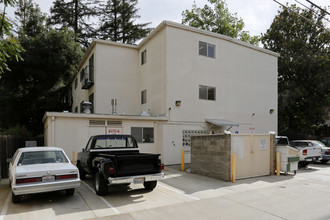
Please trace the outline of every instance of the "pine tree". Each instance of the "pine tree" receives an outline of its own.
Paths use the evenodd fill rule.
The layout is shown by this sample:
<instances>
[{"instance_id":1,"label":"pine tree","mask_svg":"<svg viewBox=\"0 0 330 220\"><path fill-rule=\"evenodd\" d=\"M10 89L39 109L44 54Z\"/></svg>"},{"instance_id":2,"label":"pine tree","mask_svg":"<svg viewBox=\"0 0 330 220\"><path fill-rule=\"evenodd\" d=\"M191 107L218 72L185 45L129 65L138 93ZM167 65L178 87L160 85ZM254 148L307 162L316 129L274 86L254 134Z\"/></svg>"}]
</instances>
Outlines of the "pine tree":
<instances>
[{"instance_id":1,"label":"pine tree","mask_svg":"<svg viewBox=\"0 0 330 220\"><path fill-rule=\"evenodd\" d=\"M48 24L61 27L60 28L66 27L73 30L75 34L75 40L83 45L87 47L90 41L90 38L94 37L95 32L94 31L93 24L89 21L97 15L97 9L96 5L100 2L97 0L92 1L84 0L69 0L71 1L63 0L55 0L50 10L51 14L48 20Z\"/></svg>"},{"instance_id":2,"label":"pine tree","mask_svg":"<svg viewBox=\"0 0 330 220\"><path fill-rule=\"evenodd\" d=\"M99 37L102 39L125 43L132 44L138 40L146 36L152 29L147 27L151 23L134 24L135 20L141 16L137 15L138 10L136 6L138 2L137 0L108 0L106 4L103 8L101 8L100 26L98 30Z\"/></svg>"}]
</instances>

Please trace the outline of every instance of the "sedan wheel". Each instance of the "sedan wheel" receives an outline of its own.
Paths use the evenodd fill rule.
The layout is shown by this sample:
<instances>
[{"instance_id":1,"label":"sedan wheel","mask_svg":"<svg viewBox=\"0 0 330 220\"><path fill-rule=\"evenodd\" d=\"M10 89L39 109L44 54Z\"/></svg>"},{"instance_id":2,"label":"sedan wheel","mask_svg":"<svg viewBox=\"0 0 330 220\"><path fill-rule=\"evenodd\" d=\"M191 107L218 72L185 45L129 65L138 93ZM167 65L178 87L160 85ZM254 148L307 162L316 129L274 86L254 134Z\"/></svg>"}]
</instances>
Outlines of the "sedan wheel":
<instances>
[{"instance_id":1,"label":"sedan wheel","mask_svg":"<svg viewBox=\"0 0 330 220\"><path fill-rule=\"evenodd\" d=\"M73 188L71 189L66 189L66 195L70 196L74 195L75 189Z\"/></svg>"},{"instance_id":2,"label":"sedan wheel","mask_svg":"<svg viewBox=\"0 0 330 220\"><path fill-rule=\"evenodd\" d=\"M19 203L20 201L20 195L15 195L12 191L12 203Z\"/></svg>"}]
</instances>

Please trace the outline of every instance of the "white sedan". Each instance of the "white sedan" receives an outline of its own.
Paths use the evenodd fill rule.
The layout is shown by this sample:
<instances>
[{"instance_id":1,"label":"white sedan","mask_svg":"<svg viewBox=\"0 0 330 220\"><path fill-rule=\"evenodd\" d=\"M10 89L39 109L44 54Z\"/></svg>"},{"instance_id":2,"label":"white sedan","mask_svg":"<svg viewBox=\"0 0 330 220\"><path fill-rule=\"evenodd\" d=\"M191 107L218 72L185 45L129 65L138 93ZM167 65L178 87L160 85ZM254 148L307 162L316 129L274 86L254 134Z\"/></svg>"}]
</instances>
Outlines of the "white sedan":
<instances>
[{"instance_id":1,"label":"white sedan","mask_svg":"<svg viewBox=\"0 0 330 220\"><path fill-rule=\"evenodd\" d=\"M21 195L54 191L61 190L66 190L66 195L73 195L75 188L80 186L79 172L76 166L73 165L63 150L57 147L30 147L26 148L21 148L16 151L9 165L9 183L12 190L12 202L16 203L20 201Z\"/></svg>"}]
</instances>

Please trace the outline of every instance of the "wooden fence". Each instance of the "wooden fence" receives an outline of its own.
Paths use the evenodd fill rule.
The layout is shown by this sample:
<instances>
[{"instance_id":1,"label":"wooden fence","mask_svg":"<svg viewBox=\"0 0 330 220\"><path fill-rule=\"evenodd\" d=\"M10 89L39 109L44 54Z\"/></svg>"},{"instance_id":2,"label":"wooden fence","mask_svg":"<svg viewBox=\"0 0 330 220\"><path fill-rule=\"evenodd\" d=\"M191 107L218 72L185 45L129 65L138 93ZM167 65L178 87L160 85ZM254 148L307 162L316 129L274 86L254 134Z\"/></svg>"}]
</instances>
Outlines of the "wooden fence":
<instances>
[{"instance_id":1,"label":"wooden fence","mask_svg":"<svg viewBox=\"0 0 330 220\"><path fill-rule=\"evenodd\" d=\"M16 136L8 135L0 135L0 178L7 178L8 176L8 165L7 160L8 158L12 158L13 155L18 148L26 146L25 145L25 140L22 138Z\"/></svg>"}]
</instances>

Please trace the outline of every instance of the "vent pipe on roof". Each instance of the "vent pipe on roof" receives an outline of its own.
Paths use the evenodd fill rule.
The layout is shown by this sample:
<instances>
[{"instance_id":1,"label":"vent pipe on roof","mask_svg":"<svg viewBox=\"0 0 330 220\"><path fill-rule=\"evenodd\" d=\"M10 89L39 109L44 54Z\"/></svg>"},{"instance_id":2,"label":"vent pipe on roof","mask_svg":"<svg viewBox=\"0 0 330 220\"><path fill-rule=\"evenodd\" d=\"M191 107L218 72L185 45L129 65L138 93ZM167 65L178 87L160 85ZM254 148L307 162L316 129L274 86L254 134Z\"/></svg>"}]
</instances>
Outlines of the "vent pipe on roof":
<instances>
[{"instance_id":1,"label":"vent pipe on roof","mask_svg":"<svg viewBox=\"0 0 330 220\"><path fill-rule=\"evenodd\" d=\"M92 103L90 102L84 101L82 104L83 109L83 113L90 114L91 113Z\"/></svg>"},{"instance_id":2,"label":"vent pipe on roof","mask_svg":"<svg viewBox=\"0 0 330 220\"><path fill-rule=\"evenodd\" d=\"M112 110L112 114L115 115L117 115L117 99L111 99Z\"/></svg>"}]
</instances>

